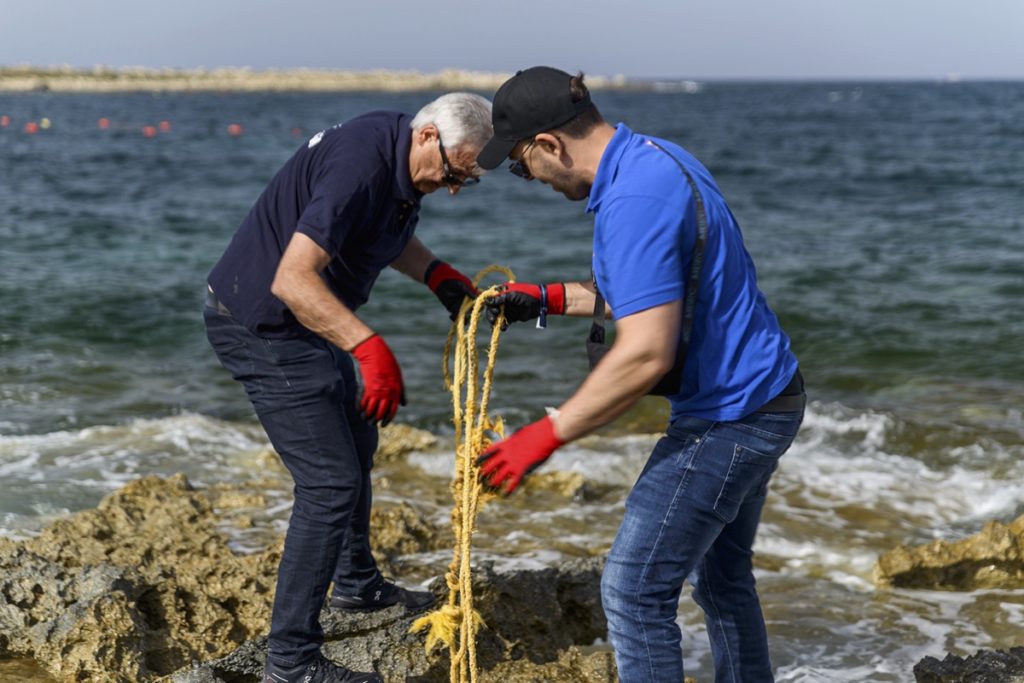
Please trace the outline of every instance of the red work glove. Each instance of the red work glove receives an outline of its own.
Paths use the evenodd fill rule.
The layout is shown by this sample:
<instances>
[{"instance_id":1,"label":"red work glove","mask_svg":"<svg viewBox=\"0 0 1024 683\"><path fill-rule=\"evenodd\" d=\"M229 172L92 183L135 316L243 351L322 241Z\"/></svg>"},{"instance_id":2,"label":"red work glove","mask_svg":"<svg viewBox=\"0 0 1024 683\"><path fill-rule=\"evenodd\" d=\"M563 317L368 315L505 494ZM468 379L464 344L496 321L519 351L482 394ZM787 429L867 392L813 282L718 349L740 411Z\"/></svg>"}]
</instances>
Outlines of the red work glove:
<instances>
[{"instance_id":1,"label":"red work glove","mask_svg":"<svg viewBox=\"0 0 1024 683\"><path fill-rule=\"evenodd\" d=\"M398 362L385 342L379 335L374 334L353 348L352 353L358 360L363 381L363 391L359 406L360 415L369 422L386 426L394 417L399 407L406 404L403 380Z\"/></svg>"},{"instance_id":2,"label":"red work glove","mask_svg":"<svg viewBox=\"0 0 1024 683\"><path fill-rule=\"evenodd\" d=\"M546 327L546 314L564 315L566 292L564 283L552 283L541 285L517 282L504 284L504 292L488 300L487 305L488 320L492 325L496 322L502 305L507 322L518 322L538 318L538 328Z\"/></svg>"},{"instance_id":3,"label":"red work glove","mask_svg":"<svg viewBox=\"0 0 1024 683\"><path fill-rule=\"evenodd\" d=\"M504 486L505 495L511 494L518 486L525 475L531 472L546 460L554 451L564 443L555 435L554 425L550 417L546 417L516 431L508 438L492 445L476 460L480 470L480 479L487 485L496 489Z\"/></svg>"},{"instance_id":4,"label":"red work glove","mask_svg":"<svg viewBox=\"0 0 1024 683\"><path fill-rule=\"evenodd\" d=\"M465 297L473 299L479 294L478 288L474 287L470 279L443 261L436 259L427 268L424 275L424 281L449 312L451 320L455 320Z\"/></svg>"}]
</instances>

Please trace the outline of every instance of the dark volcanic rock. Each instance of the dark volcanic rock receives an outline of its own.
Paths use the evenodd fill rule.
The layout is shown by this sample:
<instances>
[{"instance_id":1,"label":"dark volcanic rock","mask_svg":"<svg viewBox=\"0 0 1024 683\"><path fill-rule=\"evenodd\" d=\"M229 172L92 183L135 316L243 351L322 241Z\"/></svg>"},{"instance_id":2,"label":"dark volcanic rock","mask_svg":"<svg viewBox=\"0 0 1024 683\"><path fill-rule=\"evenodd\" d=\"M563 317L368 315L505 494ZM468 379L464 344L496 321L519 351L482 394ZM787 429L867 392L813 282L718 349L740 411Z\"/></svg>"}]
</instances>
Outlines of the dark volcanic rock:
<instances>
[{"instance_id":1,"label":"dark volcanic rock","mask_svg":"<svg viewBox=\"0 0 1024 683\"><path fill-rule=\"evenodd\" d=\"M928 656L916 664L913 670L917 683L1024 683L1024 647L1017 647L1006 651L979 651L974 655L964 658L948 654L942 661Z\"/></svg>"}]
</instances>

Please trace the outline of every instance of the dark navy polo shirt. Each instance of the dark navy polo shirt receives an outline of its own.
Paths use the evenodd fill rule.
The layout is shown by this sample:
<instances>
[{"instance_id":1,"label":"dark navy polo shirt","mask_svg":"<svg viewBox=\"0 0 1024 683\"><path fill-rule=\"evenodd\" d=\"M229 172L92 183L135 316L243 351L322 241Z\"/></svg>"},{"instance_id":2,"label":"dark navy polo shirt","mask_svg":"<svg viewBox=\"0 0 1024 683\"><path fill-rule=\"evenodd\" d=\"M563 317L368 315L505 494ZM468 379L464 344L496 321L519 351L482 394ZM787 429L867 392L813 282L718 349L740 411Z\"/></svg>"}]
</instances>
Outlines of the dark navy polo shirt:
<instances>
[{"instance_id":1,"label":"dark navy polo shirt","mask_svg":"<svg viewBox=\"0 0 1024 683\"><path fill-rule=\"evenodd\" d=\"M259 336L286 337L310 334L270 289L283 253L296 230L309 237L332 257L322 275L329 289L352 311L366 302L378 274L399 256L415 232L422 195L413 187L409 167L412 117L403 113L380 111L366 114L312 136L279 170L246 216L220 260L209 274L208 282L215 294L237 320Z\"/></svg>"}]
</instances>

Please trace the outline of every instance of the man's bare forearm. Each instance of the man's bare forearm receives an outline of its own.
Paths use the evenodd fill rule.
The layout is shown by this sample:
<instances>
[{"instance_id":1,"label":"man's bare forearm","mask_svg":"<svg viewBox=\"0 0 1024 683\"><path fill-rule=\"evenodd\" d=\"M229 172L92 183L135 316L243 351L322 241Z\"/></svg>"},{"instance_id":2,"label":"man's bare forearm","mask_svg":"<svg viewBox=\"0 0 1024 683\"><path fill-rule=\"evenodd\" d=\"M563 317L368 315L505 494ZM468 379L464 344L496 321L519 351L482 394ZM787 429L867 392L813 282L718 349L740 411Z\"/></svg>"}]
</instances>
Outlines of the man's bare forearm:
<instances>
[{"instance_id":1,"label":"man's bare forearm","mask_svg":"<svg viewBox=\"0 0 1024 683\"><path fill-rule=\"evenodd\" d=\"M423 282L426 269L436 257L418 238L413 237L396 260L391 263L391 267L398 271L419 282Z\"/></svg>"},{"instance_id":2,"label":"man's bare forearm","mask_svg":"<svg viewBox=\"0 0 1024 683\"><path fill-rule=\"evenodd\" d=\"M563 441L570 441L581 437L616 419L642 398L664 373L663 364L652 356L619 352L613 347L570 399L560 408L558 416L554 421L556 434Z\"/></svg>"},{"instance_id":3,"label":"man's bare forearm","mask_svg":"<svg viewBox=\"0 0 1024 683\"><path fill-rule=\"evenodd\" d=\"M594 311L595 295L594 287L592 282L564 282L566 290L566 305L565 314L577 317L591 317ZM605 308L605 318L611 318L611 308L606 303Z\"/></svg>"},{"instance_id":4,"label":"man's bare forearm","mask_svg":"<svg viewBox=\"0 0 1024 683\"><path fill-rule=\"evenodd\" d=\"M271 292L285 304L303 326L345 351L350 351L375 333L364 323L342 302L330 291L320 274L329 261L331 257L306 235L296 232L285 251L271 286Z\"/></svg>"},{"instance_id":5,"label":"man's bare forearm","mask_svg":"<svg viewBox=\"0 0 1024 683\"><path fill-rule=\"evenodd\" d=\"M329 290L319 275L314 273L295 273L288 277L274 293L283 301L303 326L345 351L350 351L361 342L373 335L374 331L363 322Z\"/></svg>"},{"instance_id":6,"label":"man's bare forearm","mask_svg":"<svg viewBox=\"0 0 1024 683\"><path fill-rule=\"evenodd\" d=\"M610 422L625 412L650 390L674 365L681 305L676 301L626 317L618 322L616 342L572 397L561 406L558 417L554 421L556 435L563 441L570 441L581 437Z\"/></svg>"}]
</instances>

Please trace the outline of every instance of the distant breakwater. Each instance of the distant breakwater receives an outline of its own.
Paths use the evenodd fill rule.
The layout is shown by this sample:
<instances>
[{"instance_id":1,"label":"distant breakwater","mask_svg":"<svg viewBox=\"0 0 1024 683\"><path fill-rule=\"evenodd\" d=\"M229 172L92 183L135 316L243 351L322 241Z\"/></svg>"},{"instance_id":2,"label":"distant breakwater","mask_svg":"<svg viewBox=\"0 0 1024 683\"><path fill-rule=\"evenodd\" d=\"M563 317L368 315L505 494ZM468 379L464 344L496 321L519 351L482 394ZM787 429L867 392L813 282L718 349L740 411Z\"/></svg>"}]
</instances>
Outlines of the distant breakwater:
<instances>
[{"instance_id":1,"label":"distant breakwater","mask_svg":"<svg viewBox=\"0 0 1024 683\"><path fill-rule=\"evenodd\" d=\"M495 91L511 74L450 69L427 73L411 70L379 70L357 71L318 69L278 69L256 70L245 68L185 69L136 67L110 67L100 66L89 68L63 67L0 66L0 92L73 92L96 93L135 92L343 92L376 91L395 92L453 90ZM590 88L647 91L665 88L663 83L630 80L623 76L587 76L587 83Z\"/></svg>"}]
</instances>

